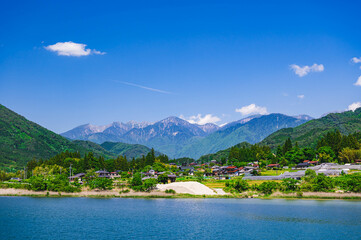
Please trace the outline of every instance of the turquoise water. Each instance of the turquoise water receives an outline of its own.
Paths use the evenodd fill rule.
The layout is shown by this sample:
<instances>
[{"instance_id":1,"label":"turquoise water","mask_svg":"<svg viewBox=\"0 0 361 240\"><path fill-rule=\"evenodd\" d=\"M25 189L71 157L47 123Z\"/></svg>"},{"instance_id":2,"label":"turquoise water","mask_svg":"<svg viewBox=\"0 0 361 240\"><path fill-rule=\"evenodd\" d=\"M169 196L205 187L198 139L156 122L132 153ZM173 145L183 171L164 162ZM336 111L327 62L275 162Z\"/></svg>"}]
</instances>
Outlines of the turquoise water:
<instances>
[{"instance_id":1,"label":"turquoise water","mask_svg":"<svg viewBox=\"0 0 361 240\"><path fill-rule=\"evenodd\" d=\"M0 197L0 239L279 239L361 239L361 201L355 201L274 200L246 199L107 199L81 198L41 198L19 197Z\"/></svg>"}]
</instances>

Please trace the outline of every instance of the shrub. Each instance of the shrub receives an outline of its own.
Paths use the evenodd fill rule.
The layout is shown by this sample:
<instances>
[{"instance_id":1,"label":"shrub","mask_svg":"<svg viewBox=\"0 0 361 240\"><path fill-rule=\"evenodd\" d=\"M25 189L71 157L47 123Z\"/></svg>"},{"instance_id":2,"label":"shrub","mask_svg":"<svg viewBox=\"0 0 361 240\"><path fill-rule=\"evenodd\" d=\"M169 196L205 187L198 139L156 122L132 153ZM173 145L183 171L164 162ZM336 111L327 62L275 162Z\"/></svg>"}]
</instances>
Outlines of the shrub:
<instances>
[{"instance_id":1,"label":"shrub","mask_svg":"<svg viewBox=\"0 0 361 240\"><path fill-rule=\"evenodd\" d=\"M242 179L238 179L232 182L226 182L226 186L232 193L232 189L233 190L239 193L243 192L249 189L250 187L247 181Z\"/></svg>"},{"instance_id":2,"label":"shrub","mask_svg":"<svg viewBox=\"0 0 361 240\"><path fill-rule=\"evenodd\" d=\"M168 175L166 173L162 173L164 174L159 175L157 179L159 183L163 183L164 184L168 183Z\"/></svg>"},{"instance_id":3,"label":"shrub","mask_svg":"<svg viewBox=\"0 0 361 240\"><path fill-rule=\"evenodd\" d=\"M293 192L298 190L299 188L297 184L298 184L298 181L294 179L290 178L285 178L287 179L283 179L281 185L281 190L287 192Z\"/></svg>"},{"instance_id":4,"label":"shrub","mask_svg":"<svg viewBox=\"0 0 361 240\"><path fill-rule=\"evenodd\" d=\"M141 174L139 173L135 173L130 183L132 184L130 185L134 187L141 186L142 184Z\"/></svg>"},{"instance_id":5,"label":"shrub","mask_svg":"<svg viewBox=\"0 0 361 240\"><path fill-rule=\"evenodd\" d=\"M157 180L153 178L148 178L150 179L146 179L143 184L143 186L146 191L150 191L150 190L154 189L157 183Z\"/></svg>"},{"instance_id":6,"label":"shrub","mask_svg":"<svg viewBox=\"0 0 361 240\"><path fill-rule=\"evenodd\" d=\"M119 192L120 194L125 193L129 193L131 191L128 189L124 190L123 190Z\"/></svg>"},{"instance_id":7,"label":"shrub","mask_svg":"<svg viewBox=\"0 0 361 240\"><path fill-rule=\"evenodd\" d=\"M335 178L335 182L334 180L335 185L339 187L344 190L354 192L361 192L361 174L360 174L354 173L356 174L345 175Z\"/></svg>"},{"instance_id":8,"label":"shrub","mask_svg":"<svg viewBox=\"0 0 361 240\"><path fill-rule=\"evenodd\" d=\"M166 192L164 193L175 194L176 194L176 191L172 189L168 189L164 191Z\"/></svg>"},{"instance_id":9,"label":"shrub","mask_svg":"<svg viewBox=\"0 0 361 240\"><path fill-rule=\"evenodd\" d=\"M333 183L332 178L326 176L322 173L319 173L316 178L314 178L312 182L313 184L313 189L311 190L318 192L326 191L330 191L334 188L334 184Z\"/></svg>"},{"instance_id":10,"label":"shrub","mask_svg":"<svg viewBox=\"0 0 361 240\"><path fill-rule=\"evenodd\" d=\"M89 181L87 184L90 188L91 189L109 190L111 190L112 189L113 181L114 180L103 177L98 177Z\"/></svg>"},{"instance_id":11,"label":"shrub","mask_svg":"<svg viewBox=\"0 0 361 240\"><path fill-rule=\"evenodd\" d=\"M258 191L259 191L264 194L267 195L269 195L273 193L273 191L277 189L278 187L278 183L276 182L270 181L265 182L261 183L258 187Z\"/></svg>"},{"instance_id":12,"label":"shrub","mask_svg":"<svg viewBox=\"0 0 361 240\"><path fill-rule=\"evenodd\" d=\"M47 186L46 182L44 178L44 176L40 175L36 175L38 176L32 176L29 180L30 186L29 184L29 189L31 190L38 191L42 191L47 190Z\"/></svg>"}]
</instances>

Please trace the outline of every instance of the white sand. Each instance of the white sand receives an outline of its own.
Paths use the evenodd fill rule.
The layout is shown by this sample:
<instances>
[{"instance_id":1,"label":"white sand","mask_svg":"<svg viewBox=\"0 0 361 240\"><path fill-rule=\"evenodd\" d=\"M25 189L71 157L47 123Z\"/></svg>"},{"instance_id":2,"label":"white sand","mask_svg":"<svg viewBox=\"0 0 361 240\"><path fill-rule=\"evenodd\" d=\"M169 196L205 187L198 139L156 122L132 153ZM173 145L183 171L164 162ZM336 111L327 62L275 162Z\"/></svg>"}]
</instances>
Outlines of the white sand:
<instances>
[{"instance_id":1,"label":"white sand","mask_svg":"<svg viewBox=\"0 0 361 240\"><path fill-rule=\"evenodd\" d=\"M197 195L214 195L218 194L216 193L210 188L198 182L194 182L192 181L190 182L176 182L168 184L159 184L157 185L157 189L164 191L170 189L172 189L176 191L176 193L181 193Z\"/></svg>"}]
</instances>

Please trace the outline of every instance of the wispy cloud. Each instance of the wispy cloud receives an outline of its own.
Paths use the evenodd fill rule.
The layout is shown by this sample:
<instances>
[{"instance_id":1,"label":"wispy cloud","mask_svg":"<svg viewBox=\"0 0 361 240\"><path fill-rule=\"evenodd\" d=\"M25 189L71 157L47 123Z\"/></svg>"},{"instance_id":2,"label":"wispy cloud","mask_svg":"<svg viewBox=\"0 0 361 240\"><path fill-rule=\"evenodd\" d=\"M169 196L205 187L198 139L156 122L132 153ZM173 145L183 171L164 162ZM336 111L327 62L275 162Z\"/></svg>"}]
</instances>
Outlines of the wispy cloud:
<instances>
[{"instance_id":1,"label":"wispy cloud","mask_svg":"<svg viewBox=\"0 0 361 240\"><path fill-rule=\"evenodd\" d=\"M298 65L294 64L293 63L290 67L294 72L294 73L300 77L301 77L305 76L311 72L320 72L324 71L324 67L323 64L314 64L311 66L307 66L307 65L302 67Z\"/></svg>"},{"instance_id":2,"label":"wispy cloud","mask_svg":"<svg viewBox=\"0 0 361 240\"><path fill-rule=\"evenodd\" d=\"M361 63L361 56L360 58L354 57L350 60L354 63Z\"/></svg>"},{"instance_id":3,"label":"wispy cloud","mask_svg":"<svg viewBox=\"0 0 361 240\"><path fill-rule=\"evenodd\" d=\"M59 42L55 44L43 47L47 50L50 51L55 52L60 56L76 56L74 57L87 56L93 54L99 55L103 55L107 53L101 52L97 50L93 49L86 48L86 44L79 43L75 43L71 41L67 41L69 42Z\"/></svg>"},{"instance_id":4,"label":"wispy cloud","mask_svg":"<svg viewBox=\"0 0 361 240\"><path fill-rule=\"evenodd\" d=\"M174 93L162 90L149 87L141 85L128 82L122 81L115 81L113 82L121 83L126 85L135 87L151 91L156 92L162 93L165 94L174 94Z\"/></svg>"},{"instance_id":5,"label":"wispy cloud","mask_svg":"<svg viewBox=\"0 0 361 240\"><path fill-rule=\"evenodd\" d=\"M192 116L191 116L188 118L187 118L182 115L179 117L181 118L189 122L189 123L203 125L208 123L212 123L215 124L221 120L220 118L211 114L207 114L203 116L200 114Z\"/></svg>"},{"instance_id":6,"label":"wispy cloud","mask_svg":"<svg viewBox=\"0 0 361 240\"><path fill-rule=\"evenodd\" d=\"M361 75L356 82L353 84L356 86L361 86Z\"/></svg>"},{"instance_id":7,"label":"wispy cloud","mask_svg":"<svg viewBox=\"0 0 361 240\"><path fill-rule=\"evenodd\" d=\"M361 107L361 102L355 102L351 104L350 104L347 109L347 110L351 111L349 110L354 111L357 109Z\"/></svg>"},{"instance_id":8,"label":"wispy cloud","mask_svg":"<svg viewBox=\"0 0 361 240\"><path fill-rule=\"evenodd\" d=\"M305 95L301 94L302 95L298 95L297 98L302 99L304 99Z\"/></svg>"},{"instance_id":9,"label":"wispy cloud","mask_svg":"<svg viewBox=\"0 0 361 240\"><path fill-rule=\"evenodd\" d=\"M235 111L241 113L244 117L245 115L258 114L264 115L268 114L267 108L265 107L258 106L255 104L249 104L251 105L244 106L240 108L235 110Z\"/></svg>"}]
</instances>

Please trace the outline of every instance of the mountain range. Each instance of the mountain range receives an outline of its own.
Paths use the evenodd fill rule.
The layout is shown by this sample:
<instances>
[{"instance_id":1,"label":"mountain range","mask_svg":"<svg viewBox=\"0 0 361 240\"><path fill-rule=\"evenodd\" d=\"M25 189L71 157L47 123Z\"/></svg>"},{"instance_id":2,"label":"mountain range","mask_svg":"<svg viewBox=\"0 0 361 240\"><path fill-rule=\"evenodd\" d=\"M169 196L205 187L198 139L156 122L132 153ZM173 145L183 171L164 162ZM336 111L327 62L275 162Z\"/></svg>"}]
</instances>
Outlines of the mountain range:
<instances>
[{"instance_id":1,"label":"mountain range","mask_svg":"<svg viewBox=\"0 0 361 240\"><path fill-rule=\"evenodd\" d=\"M128 123L115 122L111 124L103 126L96 126L88 124L82 125L60 135L72 139L88 140L100 144L107 141L128 143L135 144L141 144L155 149L173 158L186 157L198 158L202 155L216 152L217 151L234 145L240 142L246 141L250 143L255 143L261 141L270 134L280 129L288 127L294 127L306 122L312 118L306 115L294 116L288 116L281 114L271 114L267 115L255 115L236 121L227 124L221 127L211 123L203 125L193 124L180 118L172 116L154 123L138 123L132 122L132 125Z\"/></svg>"}]
</instances>

